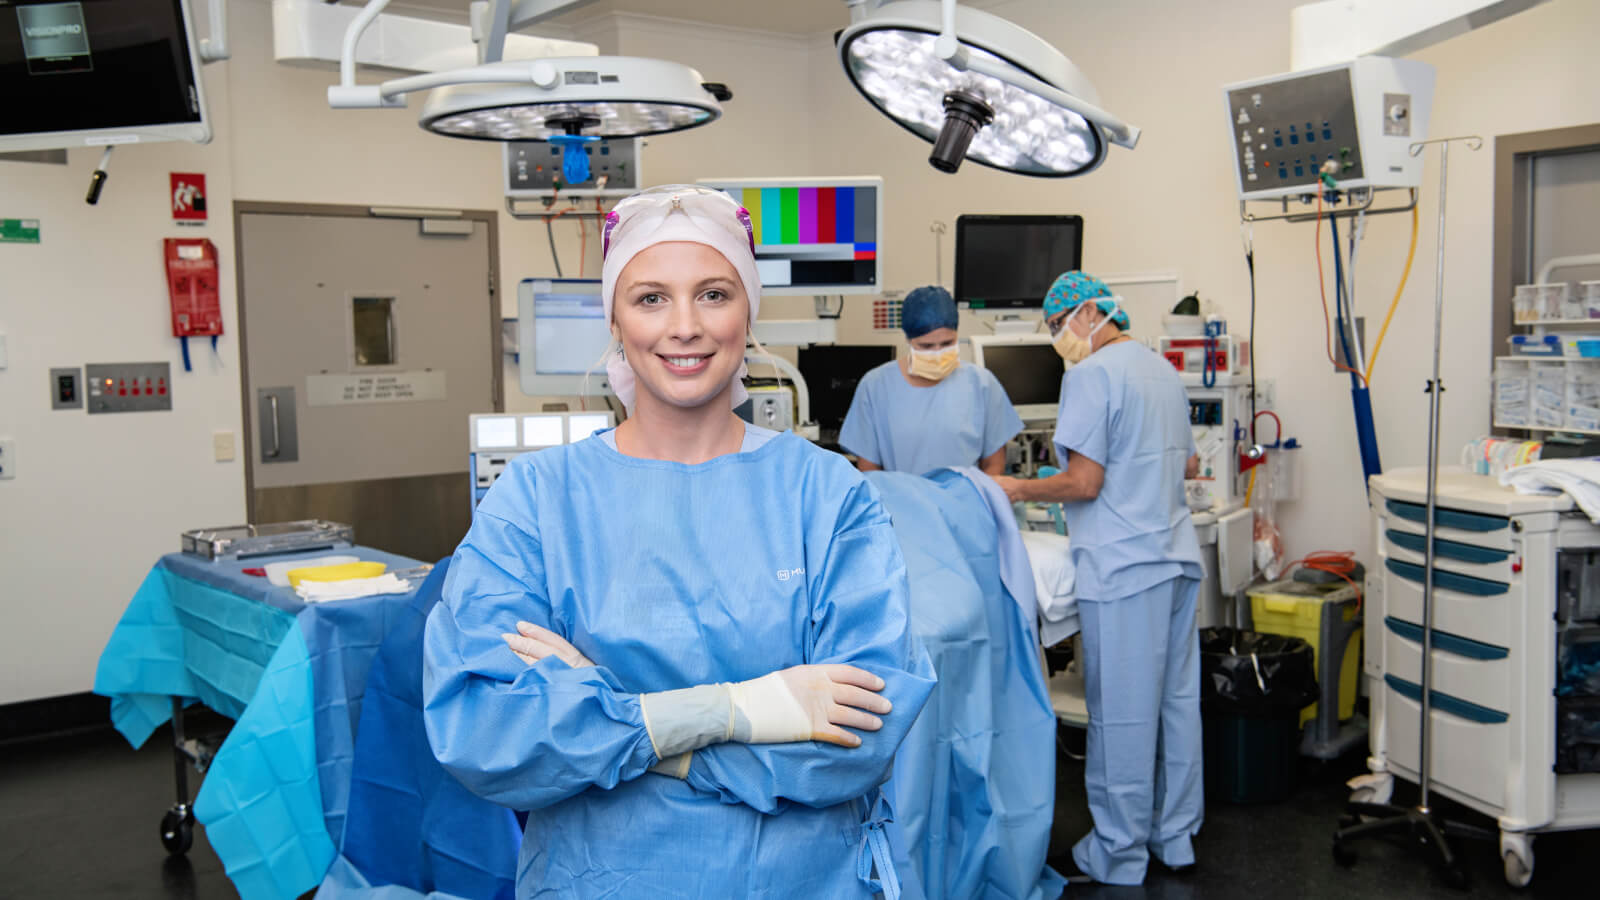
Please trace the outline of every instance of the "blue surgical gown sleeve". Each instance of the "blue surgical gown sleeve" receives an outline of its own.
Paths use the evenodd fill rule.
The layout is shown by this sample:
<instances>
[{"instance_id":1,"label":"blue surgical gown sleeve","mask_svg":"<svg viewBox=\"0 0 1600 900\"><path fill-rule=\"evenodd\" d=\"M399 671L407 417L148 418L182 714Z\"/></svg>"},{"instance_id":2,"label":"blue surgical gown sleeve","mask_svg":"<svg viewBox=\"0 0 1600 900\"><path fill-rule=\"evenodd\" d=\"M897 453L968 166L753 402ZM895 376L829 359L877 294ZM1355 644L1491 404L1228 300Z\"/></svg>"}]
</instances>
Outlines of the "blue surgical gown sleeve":
<instances>
[{"instance_id":1,"label":"blue surgical gown sleeve","mask_svg":"<svg viewBox=\"0 0 1600 900\"><path fill-rule=\"evenodd\" d=\"M988 369L979 369L983 395L984 428L982 458L990 456L1000 450L1022 430L1023 423L1004 388L996 377Z\"/></svg>"},{"instance_id":2,"label":"blue surgical gown sleeve","mask_svg":"<svg viewBox=\"0 0 1600 900\"><path fill-rule=\"evenodd\" d=\"M1077 453L1103 466L1107 464L1109 453L1109 440L1112 412L1110 405L1110 377L1103 366L1081 364L1069 371L1064 379L1054 440L1057 446ZM1066 468L1066 454L1060 454L1062 467Z\"/></svg>"},{"instance_id":3,"label":"blue surgical gown sleeve","mask_svg":"<svg viewBox=\"0 0 1600 900\"><path fill-rule=\"evenodd\" d=\"M878 442L877 424L880 418L871 389L872 373L868 373L858 384L840 430L839 443L849 452L862 459L880 466L885 466L885 455Z\"/></svg>"},{"instance_id":4,"label":"blue surgical gown sleeve","mask_svg":"<svg viewBox=\"0 0 1600 900\"><path fill-rule=\"evenodd\" d=\"M687 780L696 789L717 794L725 803L741 802L768 814L780 811L788 802L822 808L863 796L888 777L893 758L937 681L928 654L911 632L907 570L890 521L875 489L863 481L851 488L837 519L822 523L820 530L808 529L808 591L812 606L807 663L848 663L880 676L887 684L881 694L894 704L879 732L860 732L862 745L851 749L820 742L765 745L720 744L694 752Z\"/></svg>"},{"instance_id":5,"label":"blue surgical gown sleeve","mask_svg":"<svg viewBox=\"0 0 1600 900\"><path fill-rule=\"evenodd\" d=\"M519 809L540 809L580 793L591 786L609 788L642 775L656 760L636 694L627 692L610 671L600 666L574 669L552 656L529 668L509 651L502 638L520 619L563 632L550 614L536 523L514 523L480 508L466 537L453 558L441 600L430 615L424 641L424 717L430 742L442 766L473 792L502 805Z\"/></svg>"}]
</instances>

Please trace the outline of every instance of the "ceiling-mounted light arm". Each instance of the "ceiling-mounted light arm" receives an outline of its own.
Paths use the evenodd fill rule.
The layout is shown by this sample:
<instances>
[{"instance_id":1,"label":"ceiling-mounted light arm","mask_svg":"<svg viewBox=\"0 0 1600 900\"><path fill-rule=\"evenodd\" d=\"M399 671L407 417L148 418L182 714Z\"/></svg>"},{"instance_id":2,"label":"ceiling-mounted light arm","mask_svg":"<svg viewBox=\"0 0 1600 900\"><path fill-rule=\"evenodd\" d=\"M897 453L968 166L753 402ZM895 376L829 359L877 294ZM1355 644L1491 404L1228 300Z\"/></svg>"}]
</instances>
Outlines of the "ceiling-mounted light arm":
<instances>
[{"instance_id":1,"label":"ceiling-mounted light arm","mask_svg":"<svg viewBox=\"0 0 1600 900\"><path fill-rule=\"evenodd\" d=\"M199 40L198 55L202 63L208 63L227 60L231 57L227 41L227 18L225 0L208 0L208 36Z\"/></svg>"},{"instance_id":2,"label":"ceiling-mounted light arm","mask_svg":"<svg viewBox=\"0 0 1600 900\"><path fill-rule=\"evenodd\" d=\"M982 59L974 58L960 41L955 28L956 0L941 0L941 31L934 44L935 53L956 69L982 74L1036 95L1076 113L1101 129L1112 143L1132 150L1137 144L1142 130L1093 104L1065 92L1039 79L1026 74L1013 67L997 65Z\"/></svg>"},{"instance_id":3,"label":"ceiling-mounted light arm","mask_svg":"<svg viewBox=\"0 0 1600 900\"><path fill-rule=\"evenodd\" d=\"M560 72L549 61L538 61L499 62L473 67L404 77L387 81L372 87L389 106L392 100L404 106L404 94L460 84L531 84L549 91L560 83Z\"/></svg>"},{"instance_id":4,"label":"ceiling-mounted light arm","mask_svg":"<svg viewBox=\"0 0 1600 900\"><path fill-rule=\"evenodd\" d=\"M549 90L559 83L559 73L547 63L531 62L501 63L507 35L558 13L586 4L592 0L491 0L486 4L473 3L472 12L475 35L479 40L478 56L484 62L480 66L394 79L378 85L357 85L355 78L357 48L362 36L388 5L391 0L369 0L345 30L340 59L340 84L328 88L329 105L334 108L401 108L405 106L405 94L446 86L477 83L512 84L530 83Z\"/></svg>"},{"instance_id":5,"label":"ceiling-mounted light arm","mask_svg":"<svg viewBox=\"0 0 1600 900\"><path fill-rule=\"evenodd\" d=\"M477 44L477 56L480 64L500 61L503 57L506 39L511 30L509 26L511 7L509 3L490 0L477 0L469 7L474 40Z\"/></svg>"},{"instance_id":6,"label":"ceiling-mounted light arm","mask_svg":"<svg viewBox=\"0 0 1600 900\"><path fill-rule=\"evenodd\" d=\"M382 92L379 85L357 85L355 79L357 47L363 34L388 5L389 0L369 0L346 28L341 51L340 64L340 84L328 87L328 100L330 107L337 109L356 108L402 108L406 105L403 96L386 97Z\"/></svg>"}]
</instances>

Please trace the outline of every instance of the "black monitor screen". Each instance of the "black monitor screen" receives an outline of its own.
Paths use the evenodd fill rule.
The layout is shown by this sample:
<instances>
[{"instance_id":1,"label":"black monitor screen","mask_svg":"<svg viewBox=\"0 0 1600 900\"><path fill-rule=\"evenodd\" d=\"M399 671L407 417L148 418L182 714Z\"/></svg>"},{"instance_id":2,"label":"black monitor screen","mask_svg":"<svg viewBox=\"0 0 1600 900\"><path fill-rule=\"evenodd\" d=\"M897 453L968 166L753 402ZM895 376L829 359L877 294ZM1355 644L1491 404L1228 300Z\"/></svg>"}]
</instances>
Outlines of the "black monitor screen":
<instances>
[{"instance_id":1,"label":"black monitor screen","mask_svg":"<svg viewBox=\"0 0 1600 900\"><path fill-rule=\"evenodd\" d=\"M1079 215L965 215L957 217L955 280L955 300L974 308L1039 308L1048 289L1060 274L1080 268L1083 222Z\"/></svg>"},{"instance_id":2,"label":"black monitor screen","mask_svg":"<svg viewBox=\"0 0 1600 900\"><path fill-rule=\"evenodd\" d=\"M16 0L0 2L0 97L4 97L4 114L0 116L0 136L201 122L202 116L179 0Z\"/></svg>"},{"instance_id":3,"label":"black monitor screen","mask_svg":"<svg viewBox=\"0 0 1600 900\"><path fill-rule=\"evenodd\" d=\"M895 359L895 348L891 346L867 346L833 345L800 348L797 355L797 363L810 391L812 417L821 428L837 430L841 427L861 377L873 368Z\"/></svg>"},{"instance_id":4,"label":"black monitor screen","mask_svg":"<svg viewBox=\"0 0 1600 900\"><path fill-rule=\"evenodd\" d=\"M1058 402L1064 368L1061 358L1052 345L1039 343L1018 344L988 344L983 347L983 364L999 381L1006 391L1011 403L1016 406L1054 404Z\"/></svg>"}]
</instances>

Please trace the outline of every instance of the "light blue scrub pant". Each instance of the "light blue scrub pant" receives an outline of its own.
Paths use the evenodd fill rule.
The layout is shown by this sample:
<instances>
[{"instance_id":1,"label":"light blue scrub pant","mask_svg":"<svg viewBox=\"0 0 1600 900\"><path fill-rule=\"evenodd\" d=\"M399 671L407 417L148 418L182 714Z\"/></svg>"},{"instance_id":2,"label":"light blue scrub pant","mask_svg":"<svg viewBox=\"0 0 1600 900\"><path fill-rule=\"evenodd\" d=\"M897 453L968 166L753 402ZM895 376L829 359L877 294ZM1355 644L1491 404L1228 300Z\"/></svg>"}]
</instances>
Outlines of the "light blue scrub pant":
<instances>
[{"instance_id":1,"label":"light blue scrub pant","mask_svg":"<svg viewBox=\"0 0 1600 900\"><path fill-rule=\"evenodd\" d=\"M1197 579L1178 577L1126 598L1102 603L1078 599L1083 639L1085 687L1089 717L1085 782L1095 828L1072 849L1077 866L1099 883L1126 885L1142 884L1151 852L1170 867L1194 863L1192 836L1198 832L1203 816L1202 736L1199 700L1199 658L1196 625Z\"/></svg>"}]
</instances>

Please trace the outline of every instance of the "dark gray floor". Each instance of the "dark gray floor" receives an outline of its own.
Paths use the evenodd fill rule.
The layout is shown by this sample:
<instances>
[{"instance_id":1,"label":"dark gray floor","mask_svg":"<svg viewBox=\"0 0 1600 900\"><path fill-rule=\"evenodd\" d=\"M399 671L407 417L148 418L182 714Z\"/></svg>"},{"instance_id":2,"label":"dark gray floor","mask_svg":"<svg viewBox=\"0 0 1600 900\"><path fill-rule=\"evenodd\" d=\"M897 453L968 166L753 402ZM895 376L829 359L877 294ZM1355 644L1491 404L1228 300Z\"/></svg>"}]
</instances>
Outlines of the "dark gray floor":
<instances>
[{"instance_id":1,"label":"dark gray floor","mask_svg":"<svg viewBox=\"0 0 1600 900\"><path fill-rule=\"evenodd\" d=\"M161 730L137 753L110 731L0 748L0 898L88 898L209 900L236 896L200 828L187 859L168 860L156 837L160 815L171 802L172 772L169 731ZM1255 898L1309 898L1403 897L1408 898L1595 897L1600 858L1600 831L1541 836L1536 842L1537 866L1533 887L1520 893L1505 886L1495 845L1457 845L1468 862L1474 882L1466 895L1441 886L1429 869L1399 844L1362 844L1360 862L1352 869L1341 869L1330 860L1330 838L1345 798L1342 778L1361 770L1359 758L1308 776L1291 801L1261 808L1212 804L1197 844L1200 867L1185 879L1153 870L1143 888L1071 887L1066 896L1110 900L1251 900ZM1091 824L1084 798L1081 763L1061 761L1056 832L1051 856L1058 859ZM1411 798L1403 786L1396 792L1399 801ZM1480 817L1465 815L1470 821L1492 825Z\"/></svg>"}]
</instances>

